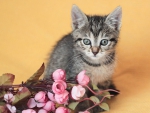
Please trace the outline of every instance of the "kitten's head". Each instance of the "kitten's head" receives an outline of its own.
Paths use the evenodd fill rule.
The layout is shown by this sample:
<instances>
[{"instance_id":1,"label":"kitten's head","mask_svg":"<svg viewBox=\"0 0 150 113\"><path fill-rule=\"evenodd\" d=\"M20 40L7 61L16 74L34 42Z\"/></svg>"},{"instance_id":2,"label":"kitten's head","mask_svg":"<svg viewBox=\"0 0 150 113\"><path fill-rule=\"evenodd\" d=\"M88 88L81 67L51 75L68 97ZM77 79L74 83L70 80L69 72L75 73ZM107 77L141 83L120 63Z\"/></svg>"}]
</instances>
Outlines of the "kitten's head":
<instances>
[{"instance_id":1,"label":"kitten's head","mask_svg":"<svg viewBox=\"0 0 150 113\"><path fill-rule=\"evenodd\" d=\"M72 26L73 30L72 34L74 39L75 45L74 45L77 51L79 51L83 56L84 54L84 58L97 62L103 57L104 57L110 53L114 53L116 44L117 44L119 32L121 26L121 22L122 12L121 7L117 7L113 12L106 16L90 16L86 15L75 5L73 5L71 14L72 18Z\"/></svg>"}]
</instances>

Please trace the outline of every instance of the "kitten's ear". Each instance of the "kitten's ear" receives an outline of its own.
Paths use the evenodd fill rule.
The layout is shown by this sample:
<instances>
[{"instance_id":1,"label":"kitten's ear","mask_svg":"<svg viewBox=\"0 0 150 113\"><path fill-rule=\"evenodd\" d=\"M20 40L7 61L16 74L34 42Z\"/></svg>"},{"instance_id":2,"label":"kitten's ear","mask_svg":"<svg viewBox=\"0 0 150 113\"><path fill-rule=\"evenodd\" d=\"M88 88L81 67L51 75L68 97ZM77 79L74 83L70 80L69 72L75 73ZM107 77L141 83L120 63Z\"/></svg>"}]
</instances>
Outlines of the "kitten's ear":
<instances>
[{"instance_id":1,"label":"kitten's ear","mask_svg":"<svg viewBox=\"0 0 150 113\"><path fill-rule=\"evenodd\" d=\"M86 16L78 7L79 6L74 5L73 4L71 13L72 21L72 26L73 30L76 29L80 28L84 26L88 23L88 20Z\"/></svg>"},{"instance_id":2,"label":"kitten's ear","mask_svg":"<svg viewBox=\"0 0 150 113\"><path fill-rule=\"evenodd\" d=\"M121 24L122 13L122 9L119 5L113 12L108 15L105 21L106 24L110 27L116 30L120 30Z\"/></svg>"}]
</instances>

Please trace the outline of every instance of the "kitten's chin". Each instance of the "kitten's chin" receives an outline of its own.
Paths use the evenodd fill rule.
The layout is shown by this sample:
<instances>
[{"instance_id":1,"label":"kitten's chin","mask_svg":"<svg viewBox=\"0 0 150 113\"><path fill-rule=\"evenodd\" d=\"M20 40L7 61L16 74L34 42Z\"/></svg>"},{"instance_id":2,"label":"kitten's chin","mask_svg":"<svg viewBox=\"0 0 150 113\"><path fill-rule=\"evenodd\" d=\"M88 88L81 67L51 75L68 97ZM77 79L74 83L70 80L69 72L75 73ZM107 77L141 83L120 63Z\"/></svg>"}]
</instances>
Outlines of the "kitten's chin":
<instances>
[{"instance_id":1,"label":"kitten's chin","mask_svg":"<svg viewBox=\"0 0 150 113\"><path fill-rule=\"evenodd\" d=\"M100 63L100 58L96 56L92 55L94 56L87 56L86 60L92 63L97 63L95 64Z\"/></svg>"},{"instance_id":2,"label":"kitten's chin","mask_svg":"<svg viewBox=\"0 0 150 113\"><path fill-rule=\"evenodd\" d=\"M97 63L95 64L99 63L102 63L104 59L105 54L104 56L104 54L96 54L98 55L93 55L87 56L87 58L86 59L92 63Z\"/></svg>"},{"instance_id":3,"label":"kitten's chin","mask_svg":"<svg viewBox=\"0 0 150 113\"><path fill-rule=\"evenodd\" d=\"M90 59L95 60L99 60L105 55L103 54L104 55L100 54L101 55L98 54L96 55L92 55L88 56Z\"/></svg>"}]
</instances>

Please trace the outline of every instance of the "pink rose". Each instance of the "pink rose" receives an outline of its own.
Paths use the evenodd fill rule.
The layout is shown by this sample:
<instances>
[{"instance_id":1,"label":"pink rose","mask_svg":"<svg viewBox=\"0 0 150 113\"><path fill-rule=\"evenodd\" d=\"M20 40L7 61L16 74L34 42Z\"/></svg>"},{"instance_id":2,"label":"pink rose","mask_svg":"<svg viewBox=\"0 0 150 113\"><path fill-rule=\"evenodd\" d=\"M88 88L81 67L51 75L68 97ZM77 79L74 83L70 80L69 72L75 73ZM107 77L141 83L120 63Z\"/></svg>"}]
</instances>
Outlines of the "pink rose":
<instances>
[{"instance_id":1,"label":"pink rose","mask_svg":"<svg viewBox=\"0 0 150 113\"><path fill-rule=\"evenodd\" d=\"M81 111L78 113L91 113L88 111Z\"/></svg>"},{"instance_id":2,"label":"pink rose","mask_svg":"<svg viewBox=\"0 0 150 113\"><path fill-rule=\"evenodd\" d=\"M55 105L52 101L48 101L43 108L44 109L47 111L54 111L55 109Z\"/></svg>"},{"instance_id":3,"label":"pink rose","mask_svg":"<svg viewBox=\"0 0 150 113\"><path fill-rule=\"evenodd\" d=\"M55 99L58 104L66 104L68 100L68 96L69 92L65 90L64 93L60 94L55 94Z\"/></svg>"},{"instance_id":4,"label":"pink rose","mask_svg":"<svg viewBox=\"0 0 150 113\"><path fill-rule=\"evenodd\" d=\"M9 110L11 113L16 113L16 107L14 106L12 106L8 104L6 104L6 106Z\"/></svg>"},{"instance_id":5,"label":"pink rose","mask_svg":"<svg viewBox=\"0 0 150 113\"><path fill-rule=\"evenodd\" d=\"M4 100L8 103L12 102L16 99L15 98L12 93L8 93L4 95Z\"/></svg>"},{"instance_id":6,"label":"pink rose","mask_svg":"<svg viewBox=\"0 0 150 113\"><path fill-rule=\"evenodd\" d=\"M72 90L71 91L71 95L73 99L78 100L82 97L84 96L85 92L85 88L84 88L80 85L76 86L73 86Z\"/></svg>"},{"instance_id":7,"label":"pink rose","mask_svg":"<svg viewBox=\"0 0 150 113\"><path fill-rule=\"evenodd\" d=\"M55 112L56 113L70 113L70 110L64 107L58 107Z\"/></svg>"},{"instance_id":8,"label":"pink rose","mask_svg":"<svg viewBox=\"0 0 150 113\"><path fill-rule=\"evenodd\" d=\"M45 98L46 93L42 91L41 91L37 93L34 98L37 102L42 102L40 103L45 102L46 96Z\"/></svg>"},{"instance_id":9,"label":"pink rose","mask_svg":"<svg viewBox=\"0 0 150 113\"><path fill-rule=\"evenodd\" d=\"M35 102L34 98L31 98L29 99L27 104L28 108L34 108L36 106L36 102Z\"/></svg>"},{"instance_id":10,"label":"pink rose","mask_svg":"<svg viewBox=\"0 0 150 113\"><path fill-rule=\"evenodd\" d=\"M58 80L54 82L52 86L52 91L56 94L60 94L64 93L65 89L67 88L67 84L63 81L62 80Z\"/></svg>"},{"instance_id":11,"label":"pink rose","mask_svg":"<svg viewBox=\"0 0 150 113\"><path fill-rule=\"evenodd\" d=\"M36 106L40 108L41 107L45 106L46 103L45 102L41 103L40 102L36 102Z\"/></svg>"},{"instance_id":12,"label":"pink rose","mask_svg":"<svg viewBox=\"0 0 150 113\"><path fill-rule=\"evenodd\" d=\"M77 75L77 80L80 85L87 85L89 82L89 78L86 74L85 76L85 71L86 70L82 71Z\"/></svg>"},{"instance_id":13,"label":"pink rose","mask_svg":"<svg viewBox=\"0 0 150 113\"><path fill-rule=\"evenodd\" d=\"M57 69L57 70L53 72L52 76L54 80L54 81L59 80L65 80L66 79L66 75L64 70L60 69Z\"/></svg>"},{"instance_id":14,"label":"pink rose","mask_svg":"<svg viewBox=\"0 0 150 113\"><path fill-rule=\"evenodd\" d=\"M49 112L43 109L41 109L37 112L40 113L47 113Z\"/></svg>"},{"instance_id":15,"label":"pink rose","mask_svg":"<svg viewBox=\"0 0 150 113\"><path fill-rule=\"evenodd\" d=\"M37 112L32 109L26 109L28 110L23 110L22 113L35 113Z\"/></svg>"},{"instance_id":16,"label":"pink rose","mask_svg":"<svg viewBox=\"0 0 150 113\"><path fill-rule=\"evenodd\" d=\"M41 107L45 106L46 102L45 100L45 102L41 102L35 101L35 99L34 98L30 98L28 101L27 105L29 108L33 108L37 106L37 107Z\"/></svg>"},{"instance_id":17,"label":"pink rose","mask_svg":"<svg viewBox=\"0 0 150 113\"><path fill-rule=\"evenodd\" d=\"M54 94L50 92L47 93L49 99L54 102L55 102Z\"/></svg>"}]
</instances>

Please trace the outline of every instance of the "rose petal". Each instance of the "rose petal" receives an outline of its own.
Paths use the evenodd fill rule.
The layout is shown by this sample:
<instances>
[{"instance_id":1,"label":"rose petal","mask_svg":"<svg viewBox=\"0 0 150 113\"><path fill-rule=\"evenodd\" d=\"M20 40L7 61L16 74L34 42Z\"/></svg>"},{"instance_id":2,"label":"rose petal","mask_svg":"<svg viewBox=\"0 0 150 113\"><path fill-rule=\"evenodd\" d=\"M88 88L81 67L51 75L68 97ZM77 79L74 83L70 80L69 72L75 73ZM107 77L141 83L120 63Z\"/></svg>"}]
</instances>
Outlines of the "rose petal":
<instances>
[{"instance_id":1,"label":"rose petal","mask_svg":"<svg viewBox=\"0 0 150 113\"><path fill-rule=\"evenodd\" d=\"M80 85L87 85L88 84L90 80L88 76L86 74L85 76L85 71L86 70L82 71L77 75L77 80Z\"/></svg>"},{"instance_id":2,"label":"rose petal","mask_svg":"<svg viewBox=\"0 0 150 113\"><path fill-rule=\"evenodd\" d=\"M55 99L58 104L67 104L67 103L69 96L68 97L69 92L65 90L64 93L60 94L55 94Z\"/></svg>"},{"instance_id":3,"label":"rose petal","mask_svg":"<svg viewBox=\"0 0 150 113\"><path fill-rule=\"evenodd\" d=\"M83 80L85 74L85 70L84 70L80 72L77 77L78 77L78 80L81 81Z\"/></svg>"},{"instance_id":4,"label":"rose petal","mask_svg":"<svg viewBox=\"0 0 150 113\"><path fill-rule=\"evenodd\" d=\"M41 109L37 112L40 113L48 113L46 110L42 109Z\"/></svg>"},{"instance_id":5,"label":"rose petal","mask_svg":"<svg viewBox=\"0 0 150 113\"><path fill-rule=\"evenodd\" d=\"M23 110L22 113L35 113L37 112L32 109L26 109L28 110Z\"/></svg>"},{"instance_id":6,"label":"rose petal","mask_svg":"<svg viewBox=\"0 0 150 113\"><path fill-rule=\"evenodd\" d=\"M16 107L14 106L12 106L8 104L6 104L6 106L9 110L11 113L16 113Z\"/></svg>"},{"instance_id":7,"label":"rose petal","mask_svg":"<svg viewBox=\"0 0 150 113\"><path fill-rule=\"evenodd\" d=\"M37 107L40 107L38 108L45 106L46 103L38 103L37 101L36 105L37 103Z\"/></svg>"},{"instance_id":8,"label":"rose petal","mask_svg":"<svg viewBox=\"0 0 150 113\"><path fill-rule=\"evenodd\" d=\"M71 91L71 95L73 99L78 100L82 97L84 96L85 92L85 88L84 88L80 85L76 86L73 86L72 90Z\"/></svg>"},{"instance_id":9,"label":"rose petal","mask_svg":"<svg viewBox=\"0 0 150 113\"><path fill-rule=\"evenodd\" d=\"M4 100L9 103L14 101L15 100L15 96L14 98L13 94L9 93L4 95Z\"/></svg>"},{"instance_id":10,"label":"rose petal","mask_svg":"<svg viewBox=\"0 0 150 113\"><path fill-rule=\"evenodd\" d=\"M57 70L53 72L52 76L53 76L54 81L59 80L65 80L66 77L65 72L65 71L61 69L57 69Z\"/></svg>"},{"instance_id":11,"label":"rose petal","mask_svg":"<svg viewBox=\"0 0 150 113\"><path fill-rule=\"evenodd\" d=\"M56 94L60 94L64 93L64 92L67 87L67 85L64 81L60 80L56 80L53 84L52 87L52 91Z\"/></svg>"},{"instance_id":12,"label":"rose petal","mask_svg":"<svg viewBox=\"0 0 150 113\"><path fill-rule=\"evenodd\" d=\"M45 102L45 97L46 93L43 91L38 92L35 96L34 99L39 102Z\"/></svg>"},{"instance_id":13,"label":"rose petal","mask_svg":"<svg viewBox=\"0 0 150 113\"><path fill-rule=\"evenodd\" d=\"M48 98L52 101L54 102L55 101L54 94L53 94L49 92L48 93Z\"/></svg>"},{"instance_id":14,"label":"rose petal","mask_svg":"<svg viewBox=\"0 0 150 113\"><path fill-rule=\"evenodd\" d=\"M64 107L58 107L55 112L56 113L70 113L70 110Z\"/></svg>"},{"instance_id":15,"label":"rose petal","mask_svg":"<svg viewBox=\"0 0 150 113\"><path fill-rule=\"evenodd\" d=\"M34 108L36 105L35 99L34 98L30 98L28 101L27 106L30 108Z\"/></svg>"},{"instance_id":16,"label":"rose petal","mask_svg":"<svg viewBox=\"0 0 150 113\"><path fill-rule=\"evenodd\" d=\"M42 108L48 111L52 111L55 110L55 106L54 108L55 104L51 101L48 101L44 107Z\"/></svg>"}]
</instances>

